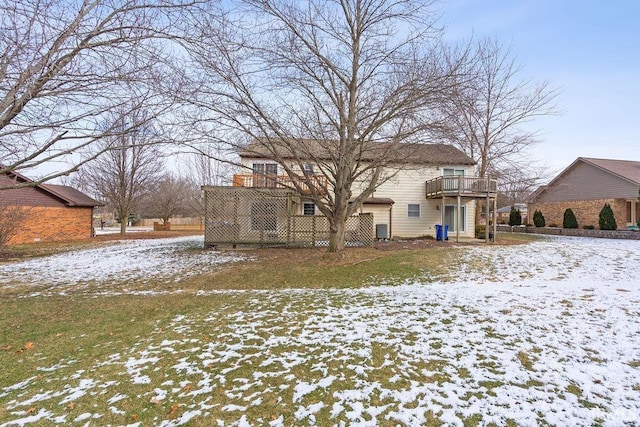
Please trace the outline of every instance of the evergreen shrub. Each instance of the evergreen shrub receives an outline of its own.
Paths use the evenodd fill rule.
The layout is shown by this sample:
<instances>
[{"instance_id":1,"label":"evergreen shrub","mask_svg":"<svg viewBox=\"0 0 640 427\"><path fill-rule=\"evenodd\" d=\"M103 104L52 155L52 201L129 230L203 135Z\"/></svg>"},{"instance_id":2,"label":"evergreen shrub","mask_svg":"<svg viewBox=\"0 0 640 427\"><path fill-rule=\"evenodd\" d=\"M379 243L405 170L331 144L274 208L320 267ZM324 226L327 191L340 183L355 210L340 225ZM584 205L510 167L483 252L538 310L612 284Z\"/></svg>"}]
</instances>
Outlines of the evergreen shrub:
<instances>
[{"instance_id":1,"label":"evergreen shrub","mask_svg":"<svg viewBox=\"0 0 640 427\"><path fill-rule=\"evenodd\" d=\"M578 228L578 223L574 213L573 212L571 208L567 208L564 213L563 224L563 228L568 229L574 229Z\"/></svg>"},{"instance_id":2,"label":"evergreen shrub","mask_svg":"<svg viewBox=\"0 0 640 427\"><path fill-rule=\"evenodd\" d=\"M534 225L537 227L544 227L545 225L545 219L541 211L537 209L534 213L533 218Z\"/></svg>"},{"instance_id":3,"label":"evergreen shrub","mask_svg":"<svg viewBox=\"0 0 640 427\"><path fill-rule=\"evenodd\" d=\"M611 207L607 202L601 210L599 214L599 228L602 230L616 230L617 226L613 211Z\"/></svg>"},{"instance_id":4,"label":"evergreen shrub","mask_svg":"<svg viewBox=\"0 0 640 427\"><path fill-rule=\"evenodd\" d=\"M522 217L520 211L514 207L512 207L510 213L509 222L507 223L511 226L518 226L522 224Z\"/></svg>"}]
</instances>

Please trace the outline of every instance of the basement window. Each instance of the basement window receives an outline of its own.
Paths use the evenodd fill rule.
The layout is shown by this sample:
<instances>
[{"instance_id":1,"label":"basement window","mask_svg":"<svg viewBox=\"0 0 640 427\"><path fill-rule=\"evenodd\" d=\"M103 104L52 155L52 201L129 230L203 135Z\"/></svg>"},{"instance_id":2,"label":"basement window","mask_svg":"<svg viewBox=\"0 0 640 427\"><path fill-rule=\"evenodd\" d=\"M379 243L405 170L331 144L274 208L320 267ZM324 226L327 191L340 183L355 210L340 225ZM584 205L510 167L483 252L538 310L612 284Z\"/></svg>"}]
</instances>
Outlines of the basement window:
<instances>
[{"instance_id":1,"label":"basement window","mask_svg":"<svg viewBox=\"0 0 640 427\"><path fill-rule=\"evenodd\" d=\"M310 216L315 215L316 213L316 208L314 203L306 202L302 204L302 207L303 215Z\"/></svg>"}]
</instances>

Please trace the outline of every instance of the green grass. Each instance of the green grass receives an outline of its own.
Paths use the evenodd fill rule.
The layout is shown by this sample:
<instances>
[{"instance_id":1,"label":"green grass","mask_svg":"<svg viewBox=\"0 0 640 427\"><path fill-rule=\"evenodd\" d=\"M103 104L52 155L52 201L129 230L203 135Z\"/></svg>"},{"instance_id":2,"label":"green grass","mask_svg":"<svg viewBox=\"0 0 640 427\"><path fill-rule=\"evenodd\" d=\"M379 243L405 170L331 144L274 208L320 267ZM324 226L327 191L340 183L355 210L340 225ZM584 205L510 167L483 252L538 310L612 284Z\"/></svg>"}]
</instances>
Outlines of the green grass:
<instances>
[{"instance_id":1,"label":"green grass","mask_svg":"<svg viewBox=\"0 0 640 427\"><path fill-rule=\"evenodd\" d=\"M536 359L526 352L524 351L519 351L516 355L517 358L521 364L525 369L530 371L534 371L533 364L533 362L534 364Z\"/></svg>"},{"instance_id":2,"label":"green grass","mask_svg":"<svg viewBox=\"0 0 640 427\"><path fill-rule=\"evenodd\" d=\"M203 290L222 289L243 289L336 288L348 288L374 284L397 284L407 280L419 278L423 281L448 278L447 261L457 253L455 248L434 248L427 250L378 251L373 249L354 249L342 254L331 254L322 249L273 249L269 255L261 258L260 262L249 261L237 264L230 268L224 268L210 274L184 280L181 284L182 288ZM247 250L246 255L254 256L257 252Z\"/></svg>"},{"instance_id":3,"label":"green grass","mask_svg":"<svg viewBox=\"0 0 640 427\"><path fill-rule=\"evenodd\" d=\"M365 349L371 355L365 358L341 354L341 350L330 346L313 349L300 345L274 347L272 356L303 355L313 361L288 368L292 376L312 383L325 377L327 372L350 373L348 378L338 378L329 387L316 389L292 405L294 393L292 381L277 373L286 368L278 362L262 370L275 374L244 390L241 382L255 374L255 363L261 362L264 342L278 332L290 337L300 334L308 317L316 308L317 302L283 296L276 305L260 312L268 317L269 331L256 331L253 338L239 343L234 336L240 323L234 320L238 313L255 316L256 294L243 292L197 295L197 291L228 289L260 291L293 288L341 288L358 287L371 282L392 284L415 278L441 277L451 250L379 251L371 249L353 249L341 255L328 254L322 250L305 249L299 250L276 249L243 252L254 259L174 283L154 283L151 288L158 291L171 290L171 294L148 296L119 295L96 297L81 295L21 298L18 292L0 298L0 384L11 385L30 379L17 398L15 394L0 395L0 422L36 414L42 410L50 411L70 421L85 413L101 413L100 424L118 425L136 422L148 425L180 416L192 409L194 400L209 408L207 417L194 417L189 425L211 425L212 418L230 423L238 419L237 411L223 409L228 405L237 405L249 419L260 424L282 417L286 426L296 424L295 410L298 406L320 401L331 402L333 393L357 388L358 374L353 373L352 366L368 366L365 378L399 390L410 387L409 378L435 382L448 380L440 371L438 362L430 361L414 368L416 373L408 378L394 362L397 356L393 347L377 344ZM174 354L166 354L139 373L150 377L150 384L134 384L124 365L128 358L138 358L141 351L163 347L162 342L174 342ZM234 358L208 366L188 349L229 348L242 345L243 364ZM83 396L68 402L56 396L40 400L41 390L64 391L76 386L83 379L99 383ZM208 378L225 377L225 384L217 384L203 400L190 397L191 390L199 389L203 376ZM343 416L331 418L331 406L327 405L313 414L319 425L349 420ZM172 319L187 313L192 321L183 330L172 327ZM171 384L162 388L172 389L171 398L159 399L154 396L159 384ZM178 372L175 367L181 361L199 369L194 375ZM338 295L327 296L329 305L339 307L345 303ZM114 405L108 401L117 394L131 396ZM250 395L259 391L260 404L251 406ZM116 289L136 288L137 283L122 283ZM397 409L397 401L378 417ZM287 316L281 316L292 304L296 309ZM379 396L380 405L391 404L387 398ZM335 355L331 360L323 360L326 351ZM16 406L16 402L29 400L33 403ZM25 248L24 256L35 256ZM110 406L118 407L118 414L111 411Z\"/></svg>"},{"instance_id":4,"label":"green grass","mask_svg":"<svg viewBox=\"0 0 640 427\"><path fill-rule=\"evenodd\" d=\"M436 336L467 321L479 328L484 340L493 342L510 339L493 328L490 316L471 305L455 304L443 308L440 301L422 304L410 328L388 325L383 336L367 337L366 325L376 325L380 299L374 292L339 292L372 284L399 284L416 278L423 282L452 279L446 266L457 261L460 250L449 246L418 250L379 251L374 249L353 249L336 256L319 249L242 251L253 260L225 266L198 276L144 285L160 293L146 296L119 294L95 297L84 291L63 296L25 297L17 291L0 297L0 424L47 410L64 419L59 424L85 424L82 414L101 414L90 424L110 425L153 425L203 410L188 421L190 427L237 423L242 415L251 425L265 425L277 419L285 425L348 425L354 421L348 416L364 400L373 413L362 412L363 419L382 425L406 425L393 414L404 411L419 411L424 426L442 426L442 409L434 409L434 401L449 399L447 385L455 384L468 391L461 400L499 397L503 387L540 388L547 386L533 377L533 365L544 350L538 347L517 353L522 384L500 381L506 367L478 341L468 353L475 359L472 365L462 366L459 358L450 356L456 345ZM328 318L348 332L339 341L321 320ZM574 384L557 393L575 393L583 407L593 405ZM463 425L483 425L482 414L458 415ZM72 390L84 381L93 381L83 394L71 400ZM120 283L117 290L137 289L138 283ZM349 317L350 307L361 307L362 317ZM300 407L309 407L308 418L299 419ZM333 406L338 400L346 406L335 415ZM27 381L21 386L5 392L2 387ZM393 307L399 319L406 315L401 307ZM368 400L347 397L365 392ZM149 378L149 382L134 383L133 378ZM476 369L487 375L478 380ZM283 289L298 289L290 292L277 292ZM303 380L309 389L299 386Z\"/></svg>"}]
</instances>

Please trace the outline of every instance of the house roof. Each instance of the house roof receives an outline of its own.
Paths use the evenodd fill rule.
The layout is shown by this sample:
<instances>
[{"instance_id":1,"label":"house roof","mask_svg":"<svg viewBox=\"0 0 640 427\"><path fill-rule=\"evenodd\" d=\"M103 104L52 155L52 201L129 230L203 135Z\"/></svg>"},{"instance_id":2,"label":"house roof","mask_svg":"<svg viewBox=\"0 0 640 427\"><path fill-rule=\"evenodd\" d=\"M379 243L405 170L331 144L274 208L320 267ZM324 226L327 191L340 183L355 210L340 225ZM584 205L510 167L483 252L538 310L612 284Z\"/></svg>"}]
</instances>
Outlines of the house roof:
<instances>
[{"instance_id":1,"label":"house roof","mask_svg":"<svg viewBox=\"0 0 640 427\"><path fill-rule=\"evenodd\" d=\"M446 165L475 165L476 163L473 159L457 148L451 145L443 144L403 143L393 145L388 143L372 143L369 148L361 152L361 160L373 160L383 156L393 155L399 163ZM277 142L265 139L257 139L239 150L240 157L247 158L270 158L279 157L286 160L305 160L305 152L307 157L314 157L326 160L330 159L330 153L335 141L324 141L313 139L294 139ZM274 147L274 153L270 153L263 141L268 141L270 146ZM299 149L304 144L304 149Z\"/></svg>"},{"instance_id":2,"label":"house roof","mask_svg":"<svg viewBox=\"0 0 640 427\"><path fill-rule=\"evenodd\" d=\"M74 207L93 207L104 206L104 204L92 198L78 190L69 186L50 184L35 184L32 188L43 193L48 196L58 200L67 206ZM25 183L33 183L34 181L21 174L14 171L8 174L4 174L4 180L0 181L6 181L10 180L14 182ZM8 195L11 200L18 202L22 199L20 189L0 190Z\"/></svg>"},{"instance_id":3,"label":"house roof","mask_svg":"<svg viewBox=\"0 0 640 427\"><path fill-rule=\"evenodd\" d=\"M526 203L516 203L514 206L510 205L502 207L496 210L497 213L509 213L511 212L511 208L514 207L521 212L525 212L527 211L527 207Z\"/></svg>"},{"instance_id":4,"label":"house roof","mask_svg":"<svg viewBox=\"0 0 640 427\"><path fill-rule=\"evenodd\" d=\"M606 159L590 158L579 157L576 161L582 161L589 164L612 173L640 185L640 161Z\"/></svg>"},{"instance_id":5,"label":"house roof","mask_svg":"<svg viewBox=\"0 0 640 427\"><path fill-rule=\"evenodd\" d=\"M69 186L49 184L41 184L40 186L51 193L65 200L69 206L78 206L89 207L104 206L104 204L92 198L80 191L74 188Z\"/></svg>"},{"instance_id":6,"label":"house roof","mask_svg":"<svg viewBox=\"0 0 640 427\"><path fill-rule=\"evenodd\" d=\"M596 168L621 179L629 182L635 185L640 185L640 161L609 159L604 159L583 157L579 157L562 171L547 184L539 187L533 192L529 196L526 201L530 203L534 201L546 191L551 188L573 169L580 164L585 164Z\"/></svg>"}]
</instances>

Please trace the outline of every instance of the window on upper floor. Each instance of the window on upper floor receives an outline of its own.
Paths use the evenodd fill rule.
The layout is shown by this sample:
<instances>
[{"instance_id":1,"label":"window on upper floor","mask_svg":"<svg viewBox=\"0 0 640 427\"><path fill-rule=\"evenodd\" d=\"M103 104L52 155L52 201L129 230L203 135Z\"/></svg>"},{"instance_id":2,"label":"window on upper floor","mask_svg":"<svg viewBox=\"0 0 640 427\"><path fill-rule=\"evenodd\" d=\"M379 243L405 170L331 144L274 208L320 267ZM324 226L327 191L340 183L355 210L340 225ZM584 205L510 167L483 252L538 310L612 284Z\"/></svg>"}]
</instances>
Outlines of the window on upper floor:
<instances>
[{"instance_id":1,"label":"window on upper floor","mask_svg":"<svg viewBox=\"0 0 640 427\"><path fill-rule=\"evenodd\" d=\"M254 175L254 187L276 187L277 183L278 165L275 163L253 163L252 167Z\"/></svg>"},{"instance_id":2,"label":"window on upper floor","mask_svg":"<svg viewBox=\"0 0 640 427\"><path fill-rule=\"evenodd\" d=\"M311 163L305 163L304 166L303 171L306 176L309 176L314 175L314 165Z\"/></svg>"},{"instance_id":3,"label":"window on upper floor","mask_svg":"<svg viewBox=\"0 0 640 427\"><path fill-rule=\"evenodd\" d=\"M255 174L270 175L277 175L278 171L278 165L275 163L253 163L252 168L253 166L253 171Z\"/></svg>"},{"instance_id":4,"label":"window on upper floor","mask_svg":"<svg viewBox=\"0 0 640 427\"><path fill-rule=\"evenodd\" d=\"M463 169L447 168L443 168L443 176L465 176L465 170Z\"/></svg>"}]
</instances>

